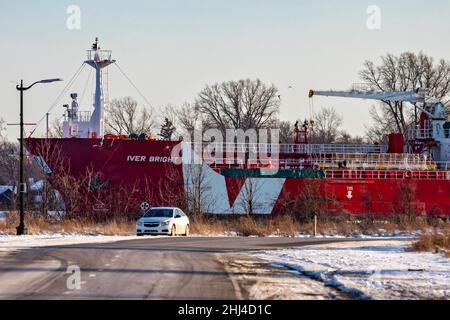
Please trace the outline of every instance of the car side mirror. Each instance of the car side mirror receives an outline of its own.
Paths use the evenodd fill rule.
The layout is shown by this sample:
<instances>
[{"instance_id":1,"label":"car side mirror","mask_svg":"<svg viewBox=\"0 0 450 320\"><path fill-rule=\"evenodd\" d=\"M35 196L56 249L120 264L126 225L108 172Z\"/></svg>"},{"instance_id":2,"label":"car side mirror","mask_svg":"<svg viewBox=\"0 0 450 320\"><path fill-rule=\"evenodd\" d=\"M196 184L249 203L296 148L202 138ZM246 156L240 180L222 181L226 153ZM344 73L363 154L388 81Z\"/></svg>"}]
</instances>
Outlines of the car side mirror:
<instances>
[{"instance_id":1,"label":"car side mirror","mask_svg":"<svg viewBox=\"0 0 450 320\"><path fill-rule=\"evenodd\" d=\"M179 214L178 214L174 217L176 218L180 218L183 217Z\"/></svg>"}]
</instances>

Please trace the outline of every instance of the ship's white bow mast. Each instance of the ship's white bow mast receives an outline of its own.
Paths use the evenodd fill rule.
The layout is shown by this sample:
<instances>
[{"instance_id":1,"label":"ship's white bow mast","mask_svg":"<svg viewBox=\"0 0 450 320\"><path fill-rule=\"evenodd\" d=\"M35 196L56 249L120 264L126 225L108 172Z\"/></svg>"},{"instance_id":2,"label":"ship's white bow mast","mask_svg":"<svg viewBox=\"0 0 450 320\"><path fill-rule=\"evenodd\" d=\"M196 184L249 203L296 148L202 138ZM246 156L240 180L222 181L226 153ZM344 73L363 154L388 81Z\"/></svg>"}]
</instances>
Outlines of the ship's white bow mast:
<instances>
[{"instance_id":1,"label":"ship's white bow mast","mask_svg":"<svg viewBox=\"0 0 450 320\"><path fill-rule=\"evenodd\" d=\"M63 138L101 138L104 134L104 125L103 114L108 98L104 93L104 83L103 70L117 61L112 59L112 51L108 50L101 50L99 45L98 38L96 38L95 42L92 46L92 49L87 51L87 59L84 63L95 69L95 89L93 106L94 108L93 112L79 112L78 109L77 94L70 94L73 100L70 108L68 105L63 106L67 108L63 125Z\"/></svg>"}]
</instances>

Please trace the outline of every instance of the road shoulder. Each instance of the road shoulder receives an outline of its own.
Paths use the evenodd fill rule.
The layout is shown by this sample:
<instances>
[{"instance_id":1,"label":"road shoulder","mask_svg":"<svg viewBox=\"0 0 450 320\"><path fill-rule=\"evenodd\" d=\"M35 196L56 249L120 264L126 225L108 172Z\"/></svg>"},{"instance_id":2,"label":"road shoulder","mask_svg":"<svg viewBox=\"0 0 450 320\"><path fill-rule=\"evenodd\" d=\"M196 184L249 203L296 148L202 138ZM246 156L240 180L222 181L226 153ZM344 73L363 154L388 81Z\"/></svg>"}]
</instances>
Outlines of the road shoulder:
<instances>
[{"instance_id":1,"label":"road shoulder","mask_svg":"<svg viewBox=\"0 0 450 320\"><path fill-rule=\"evenodd\" d=\"M246 300L317 300L346 299L346 296L337 290L324 286L322 283L301 275L298 272L274 265L246 254L228 254L224 255L218 255L218 259L223 265L230 278L234 285L237 297Z\"/></svg>"}]
</instances>

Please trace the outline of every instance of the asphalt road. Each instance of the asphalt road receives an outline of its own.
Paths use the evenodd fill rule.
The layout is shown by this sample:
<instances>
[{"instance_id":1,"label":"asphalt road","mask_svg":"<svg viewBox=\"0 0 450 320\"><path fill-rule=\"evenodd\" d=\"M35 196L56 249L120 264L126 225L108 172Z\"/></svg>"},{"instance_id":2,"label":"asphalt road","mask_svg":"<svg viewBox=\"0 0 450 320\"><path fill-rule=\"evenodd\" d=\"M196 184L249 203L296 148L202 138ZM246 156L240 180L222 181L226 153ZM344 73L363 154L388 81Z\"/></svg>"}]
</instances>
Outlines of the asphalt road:
<instances>
[{"instance_id":1,"label":"asphalt road","mask_svg":"<svg viewBox=\"0 0 450 320\"><path fill-rule=\"evenodd\" d=\"M195 300L234 299L243 298L239 286L225 270L220 258L226 255L240 254L251 251L276 249L334 242L344 240L279 238L172 238L149 238L105 244L91 244L41 248L16 251L0 256L0 299L160 299ZM69 266L80 267L79 282L77 277L67 272ZM81 289L74 288L79 283Z\"/></svg>"}]
</instances>

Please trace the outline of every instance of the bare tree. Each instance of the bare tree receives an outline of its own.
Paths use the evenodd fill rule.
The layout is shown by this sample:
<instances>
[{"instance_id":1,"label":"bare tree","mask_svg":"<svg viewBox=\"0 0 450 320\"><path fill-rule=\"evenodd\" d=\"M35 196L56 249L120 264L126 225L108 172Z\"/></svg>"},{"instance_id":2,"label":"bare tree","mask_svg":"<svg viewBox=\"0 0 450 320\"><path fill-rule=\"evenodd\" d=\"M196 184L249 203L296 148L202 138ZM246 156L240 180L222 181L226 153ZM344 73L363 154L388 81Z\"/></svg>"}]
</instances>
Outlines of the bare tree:
<instances>
[{"instance_id":1,"label":"bare tree","mask_svg":"<svg viewBox=\"0 0 450 320\"><path fill-rule=\"evenodd\" d=\"M162 138L169 141L172 141L172 138L176 130L175 126L174 126L172 121L171 121L167 118L165 118L164 122L161 127L160 132L158 135Z\"/></svg>"},{"instance_id":2,"label":"bare tree","mask_svg":"<svg viewBox=\"0 0 450 320\"><path fill-rule=\"evenodd\" d=\"M339 133L337 140L336 138L336 143L341 144L364 144L365 142L364 138L360 136L353 136L344 130L341 130Z\"/></svg>"},{"instance_id":3,"label":"bare tree","mask_svg":"<svg viewBox=\"0 0 450 320\"><path fill-rule=\"evenodd\" d=\"M10 186L15 186L17 191L19 183L19 162L20 158L19 153L19 143L15 141L9 141L6 136L6 125L3 119L0 118L0 184L6 184ZM25 181L32 183L38 179L42 178L42 171L31 156L24 156L24 171ZM31 202L32 196L32 192L28 192L25 199L27 209L32 207L28 206ZM12 206L15 206L17 195L15 192Z\"/></svg>"},{"instance_id":4,"label":"bare tree","mask_svg":"<svg viewBox=\"0 0 450 320\"><path fill-rule=\"evenodd\" d=\"M4 141L6 138L6 124L4 119L2 118L0 118L0 141Z\"/></svg>"},{"instance_id":5,"label":"bare tree","mask_svg":"<svg viewBox=\"0 0 450 320\"><path fill-rule=\"evenodd\" d=\"M295 127L293 123L289 121L277 121L277 122L274 128L279 129L280 133L280 143L285 144L290 144L294 143L294 139Z\"/></svg>"},{"instance_id":6,"label":"bare tree","mask_svg":"<svg viewBox=\"0 0 450 320\"><path fill-rule=\"evenodd\" d=\"M0 183L16 184L18 176L18 159L19 161L18 153L19 149L18 147L18 143L8 141L6 135L6 124L2 117L0 120Z\"/></svg>"},{"instance_id":7,"label":"bare tree","mask_svg":"<svg viewBox=\"0 0 450 320\"><path fill-rule=\"evenodd\" d=\"M261 179L252 178L244 174L243 180L245 181L242 187L242 197L239 204L244 211L247 215L252 215L258 211L261 199L262 181Z\"/></svg>"},{"instance_id":8,"label":"bare tree","mask_svg":"<svg viewBox=\"0 0 450 320\"><path fill-rule=\"evenodd\" d=\"M220 129L223 133L228 129L244 129L242 130L270 128L273 120L279 111L280 101L278 91L274 85L268 86L259 80L248 80L232 81L208 86L199 94L195 104L195 110L203 116L208 127Z\"/></svg>"},{"instance_id":9,"label":"bare tree","mask_svg":"<svg viewBox=\"0 0 450 320\"><path fill-rule=\"evenodd\" d=\"M55 119L51 124L49 130L49 137L52 138L62 138L63 136L63 124L59 119Z\"/></svg>"},{"instance_id":10,"label":"bare tree","mask_svg":"<svg viewBox=\"0 0 450 320\"><path fill-rule=\"evenodd\" d=\"M442 59L436 64L433 58L421 52L417 54L410 52L406 52L396 56L391 54L381 57L382 63L377 66L371 61L366 61L360 74L360 78L371 89L385 91L402 91L413 90L419 88L427 89L429 95L438 98L442 98L449 94L450 90L450 67L449 63ZM417 110L400 102L383 101L380 106L379 110L373 108L370 112L375 123L374 127L368 129L367 134L371 140L382 140L384 135L393 132L398 132L403 133L414 124L417 118Z\"/></svg>"},{"instance_id":11,"label":"bare tree","mask_svg":"<svg viewBox=\"0 0 450 320\"><path fill-rule=\"evenodd\" d=\"M212 204L213 199L210 198L210 192L207 191L211 188L209 179L204 164L191 164L186 167L184 175L185 192L186 202L189 209L191 213L196 214L209 213Z\"/></svg>"},{"instance_id":12,"label":"bare tree","mask_svg":"<svg viewBox=\"0 0 450 320\"><path fill-rule=\"evenodd\" d=\"M143 108L139 108L137 101L130 97L124 97L124 98L112 100L106 111L106 132L119 135L125 135L145 133L151 132L155 124L153 117L153 112L151 109Z\"/></svg>"},{"instance_id":13,"label":"bare tree","mask_svg":"<svg viewBox=\"0 0 450 320\"><path fill-rule=\"evenodd\" d=\"M191 135L199 127L199 123L202 122L202 115L196 112L195 108L192 104L188 103L184 103L177 111L177 116L179 124L183 131L182 133Z\"/></svg>"},{"instance_id":14,"label":"bare tree","mask_svg":"<svg viewBox=\"0 0 450 320\"><path fill-rule=\"evenodd\" d=\"M177 108L176 106L169 104L167 105L159 108L158 111L158 115L157 119L158 123L163 123L168 119L176 129L174 131L172 136L178 138L179 134L180 134L178 128L180 127L179 114L181 108Z\"/></svg>"},{"instance_id":15,"label":"bare tree","mask_svg":"<svg viewBox=\"0 0 450 320\"><path fill-rule=\"evenodd\" d=\"M280 200L280 211L281 213L293 216L300 222L305 223L309 223L313 221L314 216L323 217L329 214L329 210L333 203L332 199L327 197L323 187L323 184L320 179L305 179L301 185L296 186L296 188L283 194Z\"/></svg>"},{"instance_id":16,"label":"bare tree","mask_svg":"<svg viewBox=\"0 0 450 320\"><path fill-rule=\"evenodd\" d=\"M410 224L421 211L417 201L417 186L415 182L411 181L401 181L398 186L397 192L393 202L393 213L397 215L397 219L403 220L407 220ZM397 222L402 222L401 220Z\"/></svg>"},{"instance_id":17,"label":"bare tree","mask_svg":"<svg viewBox=\"0 0 450 320\"><path fill-rule=\"evenodd\" d=\"M328 108L324 108L320 111L314 114L315 123L312 131L310 134L312 143L335 143L339 136L340 128L342 126L343 118L336 111L332 106Z\"/></svg>"}]
</instances>

